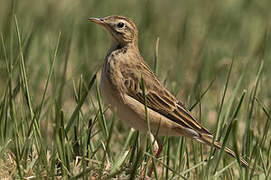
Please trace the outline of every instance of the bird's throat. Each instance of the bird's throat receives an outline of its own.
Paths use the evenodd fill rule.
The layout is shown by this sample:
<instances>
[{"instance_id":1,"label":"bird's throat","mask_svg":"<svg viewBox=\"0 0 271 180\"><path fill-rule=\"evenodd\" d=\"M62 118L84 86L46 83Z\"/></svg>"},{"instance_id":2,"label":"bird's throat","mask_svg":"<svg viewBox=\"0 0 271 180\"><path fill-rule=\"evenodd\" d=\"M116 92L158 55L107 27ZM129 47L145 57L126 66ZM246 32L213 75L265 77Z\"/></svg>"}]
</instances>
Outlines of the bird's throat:
<instances>
[{"instance_id":1,"label":"bird's throat","mask_svg":"<svg viewBox=\"0 0 271 180\"><path fill-rule=\"evenodd\" d=\"M120 49L125 45L123 45L113 37L112 36L111 45L109 51L111 52L118 49Z\"/></svg>"}]
</instances>

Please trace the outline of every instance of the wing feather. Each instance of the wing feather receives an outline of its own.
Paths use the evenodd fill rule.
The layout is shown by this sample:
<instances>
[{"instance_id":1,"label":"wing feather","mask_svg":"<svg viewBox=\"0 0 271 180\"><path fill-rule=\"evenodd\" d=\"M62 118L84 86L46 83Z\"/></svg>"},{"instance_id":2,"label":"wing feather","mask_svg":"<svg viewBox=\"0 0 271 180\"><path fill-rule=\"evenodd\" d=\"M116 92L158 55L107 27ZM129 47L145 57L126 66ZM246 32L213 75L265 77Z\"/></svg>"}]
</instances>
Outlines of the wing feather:
<instances>
[{"instance_id":1,"label":"wing feather","mask_svg":"<svg viewBox=\"0 0 271 180\"><path fill-rule=\"evenodd\" d=\"M130 69L129 67L122 69L122 72L124 80L124 85L127 91L128 95L132 97L138 101L144 104L144 98L140 82L141 77L143 78L145 86L145 91L147 106L153 110L162 114L172 121L184 127L195 130L202 133L211 134L208 130L198 123L188 110L185 107L182 102L178 101L166 88L164 88L157 78L147 65L145 63L137 67L137 72L135 72L135 69Z\"/></svg>"}]
</instances>

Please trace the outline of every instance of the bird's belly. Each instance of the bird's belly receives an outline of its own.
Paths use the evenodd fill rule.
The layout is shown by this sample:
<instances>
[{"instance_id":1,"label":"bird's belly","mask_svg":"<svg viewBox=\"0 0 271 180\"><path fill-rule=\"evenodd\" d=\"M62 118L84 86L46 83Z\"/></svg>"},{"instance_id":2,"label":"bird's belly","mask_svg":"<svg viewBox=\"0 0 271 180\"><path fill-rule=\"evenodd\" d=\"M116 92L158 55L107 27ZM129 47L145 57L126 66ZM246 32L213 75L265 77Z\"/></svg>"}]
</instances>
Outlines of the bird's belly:
<instances>
[{"instance_id":1,"label":"bird's belly","mask_svg":"<svg viewBox=\"0 0 271 180\"><path fill-rule=\"evenodd\" d=\"M112 89L112 86L106 76L102 75L101 76L100 89L105 105L110 107L110 110L115 113L120 120L125 123L137 130L144 131L146 131L147 130L145 126L144 127L144 122L140 122L142 121L137 115L135 112L131 111L130 107L125 104L120 98L120 92L117 92Z\"/></svg>"},{"instance_id":2,"label":"bird's belly","mask_svg":"<svg viewBox=\"0 0 271 180\"><path fill-rule=\"evenodd\" d=\"M109 81L106 77L102 75L101 78L100 87L103 99L106 105L109 105L110 109L115 113L116 113L117 117L125 123L137 130L144 132L148 131L148 127L147 120L145 114L145 106L141 103L131 97L127 95L123 95L124 100L119 98L122 96L118 95L122 92L117 92L113 90ZM173 122L162 115L148 108L148 116L150 124L151 131L153 134L175 136L182 135L174 129L180 128L180 126L174 122Z\"/></svg>"}]
</instances>

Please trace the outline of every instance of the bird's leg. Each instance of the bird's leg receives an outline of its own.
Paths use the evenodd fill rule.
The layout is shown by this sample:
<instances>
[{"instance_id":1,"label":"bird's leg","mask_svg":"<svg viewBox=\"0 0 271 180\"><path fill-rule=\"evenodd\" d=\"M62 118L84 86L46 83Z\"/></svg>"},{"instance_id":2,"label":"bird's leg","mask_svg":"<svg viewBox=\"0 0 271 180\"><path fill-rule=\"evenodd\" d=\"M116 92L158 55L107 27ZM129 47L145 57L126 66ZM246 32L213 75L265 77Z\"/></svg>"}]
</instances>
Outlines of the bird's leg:
<instances>
[{"instance_id":1,"label":"bird's leg","mask_svg":"<svg viewBox=\"0 0 271 180\"><path fill-rule=\"evenodd\" d=\"M161 141L156 137L155 139L152 134L153 139L152 137L154 146L154 152L155 158L158 158L160 155L163 149L163 145ZM152 158L150 158L147 165L149 166L147 167L150 167L147 175L150 177L151 177L154 167L154 165L152 163Z\"/></svg>"},{"instance_id":2,"label":"bird's leg","mask_svg":"<svg viewBox=\"0 0 271 180\"><path fill-rule=\"evenodd\" d=\"M154 150L153 148L155 158L158 158L162 151L163 147L162 143L161 142L158 138L158 137L155 138L152 133L151 135L151 140L154 147ZM152 157L150 157L147 164L144 167L141 173L141 179L144 179L147 166L148 168L149 166L149 169L147 174L150 178L152 174L154 168L152 162Z\"/></svg>"}]
</instances>

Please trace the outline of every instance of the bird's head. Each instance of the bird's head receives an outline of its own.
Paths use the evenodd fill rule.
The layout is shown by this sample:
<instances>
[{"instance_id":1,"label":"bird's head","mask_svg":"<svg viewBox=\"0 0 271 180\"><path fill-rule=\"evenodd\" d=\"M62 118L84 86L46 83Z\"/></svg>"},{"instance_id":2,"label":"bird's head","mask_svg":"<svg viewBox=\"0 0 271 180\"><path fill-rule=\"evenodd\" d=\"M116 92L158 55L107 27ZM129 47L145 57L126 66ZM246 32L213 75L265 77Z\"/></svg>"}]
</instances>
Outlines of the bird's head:
<instances>
[{"instance_id":1,"label":"bird's head","mask_svg":"<svg viewBox=\"0 0 271 180\"><path fill-rule=\"evenodd\" d=\"M109 33L112 38L112 46L121 47L128 45L133 45L137 47L137 41L138 31L136 26L133 21L127 18L122 16L118 16L114 15L115 16L110 16L102 18L89 18L90 21L100 25L104 27Z\"/></svg>"}]
</instances>

